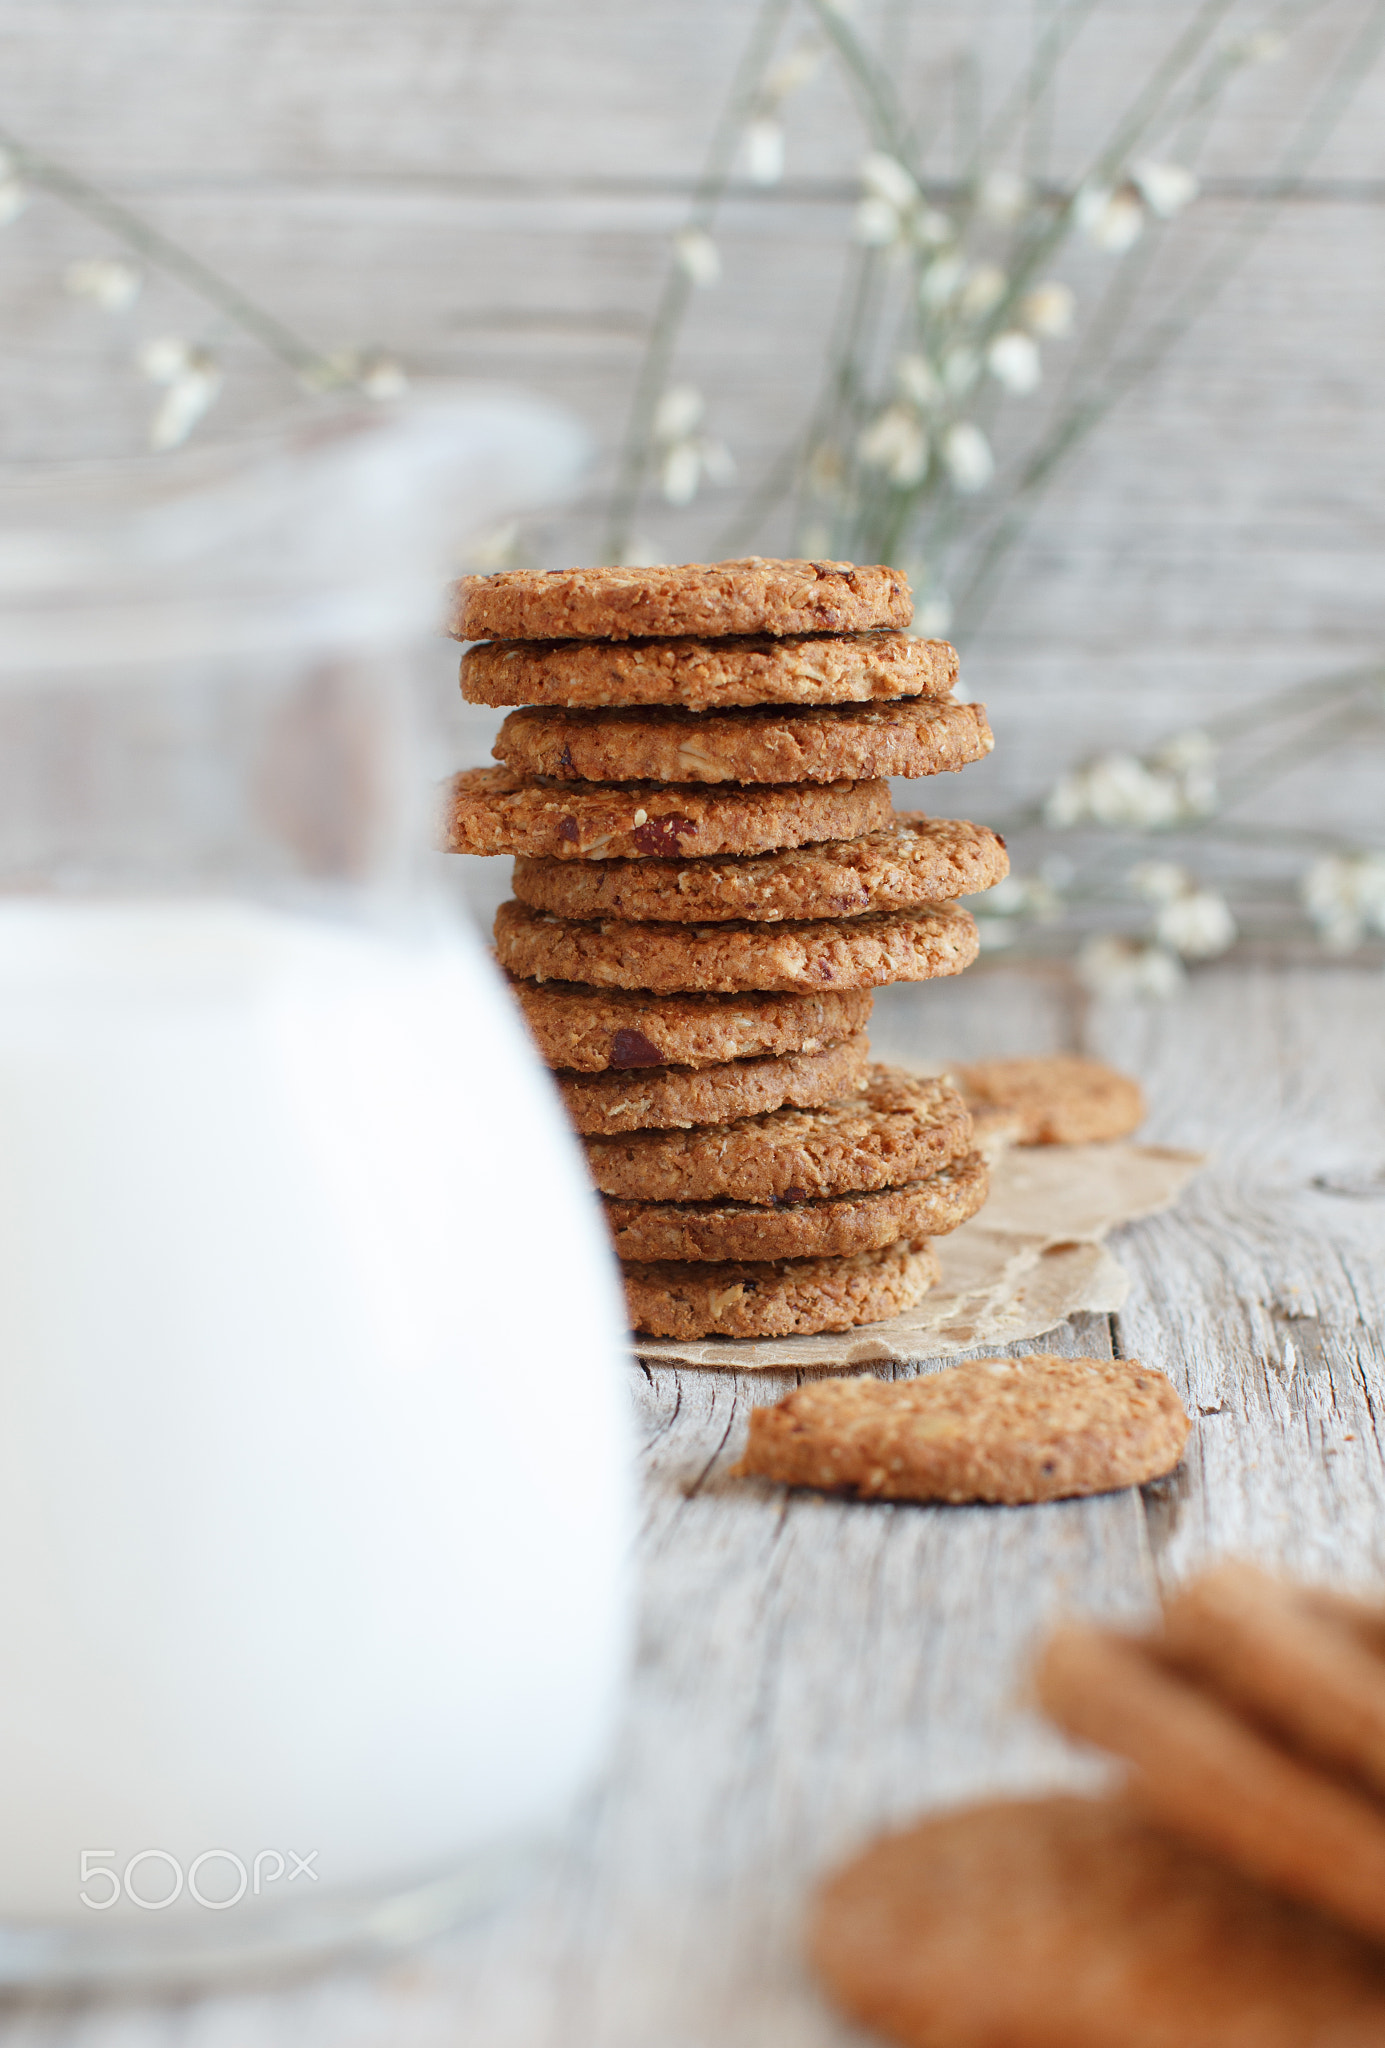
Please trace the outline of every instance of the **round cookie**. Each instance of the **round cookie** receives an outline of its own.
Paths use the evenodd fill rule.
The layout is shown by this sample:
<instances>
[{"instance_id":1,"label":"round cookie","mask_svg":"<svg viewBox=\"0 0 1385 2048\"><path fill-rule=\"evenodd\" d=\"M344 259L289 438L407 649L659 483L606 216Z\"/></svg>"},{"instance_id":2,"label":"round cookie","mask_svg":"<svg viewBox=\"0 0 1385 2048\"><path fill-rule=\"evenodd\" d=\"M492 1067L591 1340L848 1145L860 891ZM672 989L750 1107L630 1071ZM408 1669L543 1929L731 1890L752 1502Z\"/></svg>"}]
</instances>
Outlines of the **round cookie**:
<instances>
[{"instance_id":1,"label":"round cookie","mask_svg":"<svg viewBox=\"0 0 1385 2048\"><path fill-rule=\"evenodd\" d=\"M505 768L462 770L448 784L443 844L445 851L478 855L525 855L572 860L759 853L825 839L849 839L884 828L893 816L889 787L885 781L715 789L670 785L556 785L523 780Z\"/></svg>"},{"instance_id":2,"label":"round cookie","mask_svg":"<svg viewBox=\"0 0 1385 2048\"><path fill-rule=\"evenodd\" d=\"M682 1130L648 1130L620 1137L586 1139L588 1163L598 1191L609 1196L649 1202L732 1201L764 1204L793 1202L926 1180L971 1150L971 1120L954 1088L944 1077L924 1078L876 1064L865 1089L847 1100L816 1110L785 1109L723 1125Z\"/></svg>"},{"instance_id":3,"label":"round cookie","mask_svg":"<svg viewBox=\"0 0 1385 2048\"><path fill-rule=\"evenodd\" d=\"M983 1206L988 1188L987 1169L978 1155L970 1154L926 1181L782 1206L727 1203L647 1203L607 1200L604 1207L618 1256L625 1261L725 1261L840 1256L881 1249L905 1238L912 1242L947 1234Z\"/></svg>"},{"instance_id":4,"label":"round cookie","mask_svg":"<svg viewBox=\"0 0 1385 2048\"><path fill-rule=\"evenodd\" d=\"M948 642L919 640L895 631L837 636L612 642L496 642L473 646L462 658L460 677L463 698L482 704L581 707L673 706L700 713L746 707L858 704L915 697L946 698L958 675L958 656Z\"/></svg>"},{"instance_id":5,"label":"round cookie","mask_svg":"<svg viewBox=\"0 0 1385 2048\"><path fill-rule=\"evenodd\" d=\"M586 1073L670 1066L700 1068L759 1057L816 1052L864 1030L870 1018L874 993L854 990L740 995L686 994L658 997L641 992L605 991L567 984L512 981L511 987L542 1057L550 1067Z\"/></svg>"},{"instance_id":6,"label":"round cookie","mask_svg":"<svg viewBox=\"0 0 1385 2048\"><path fill-rule=\"evenodd\" d=\"M1385 1956L1319 1917L1266 1894L1241 1876L1154 1829L1118 1801L1059 1797L994 1803L944 1813L873 1843L821 1887L809 1936L812 1965L835 2003L857 2023L906 2048L1186 2048L1360 2048L1385 2036Z\"/></svg>"},{"instance_id":7,"label":"round cookie","mask_svg":"<svg viewBox=\"0 0 1385 2048\"><path fill-rule=\"evenodd\" d=\"M908 578L891 566L751 557L712 564L583 567L552 571L512 570L458 581L452 633L459 639L575 639L626 640L636 637L747 634L853 633L882 627L905 628L913 616Z\"/></svg>"},{"instance_id":8,"label":"round cookie","mask_svg":"<svg viewBox=\"0 0 1385 2048\"><path fill-rule=\"evenodd\" d=\"M701 1124L717 1124L773 1110L787 1104L797 1107L821 1106L839 1099L864 1083L869 1059L869 1040L863 1032L843 1042L820 1050L692 1068L666 1066L629 1073L612 1072L556 1076L570 1120L583 1135L615 1134L647 1128L688 1128Z\"/></svg>"},{"instance_id":9,"label":"round cookie","mask_svg":"<svg viewBox=\"0 0 1385 2048\"><path fill-rule=\"evenodd\" d=\"M765 784L929 776L957 770L984 757L995 745L983 705L923 699L886 704L787 711L737 710L716 714L638 707L619 710L519 710L505 719L491 752L514 772L566 780Z\"/></svg>"},{"instance_id":10,"label":"round cookie","mask_svg":"<svg viewBox=\"0 0 1385 2048\"><path fill-rule=\"evenodd\" d=\"M1138 1082L1099 1062L1070 1054L988 1060L957 1067L954 1073L971 1104L1015 1112L1021 1120L1017 1142L1026 1145L1104 1141L1128 1135L1144 1120L1147 1110Z\"/></svg>"},{"instance_id":11,"label":"round cookie","mask_svg":"<svg viewBox=\"0 0 1385 2048\"><path fill-rule=\"evenodd\" d=\"M1052 1636L1035 1669L1038 1695L1049 1716L1071 1733L1123 1757L1135 1767L1128 1783L1129 1798L1163 1826L1198 1844L1277 1892L1318 1907L1377 1941L1385 1939L1385 1814L1377 1797L1279 1743L1214 1693L1201 1690L1161 1657L1159 1645L1074 1623Z\"/></svg>"},{"instance_id":12,"label":"round cookie","mask_svg":"<svg viewBox=\"0 0 1385 2048\"><path fill-rule=\"evenodd\" d=\"M1143 1483L1171 1471L1181 1456L1190 1425L1176 1393L1164 1375L1135 1361L1033 1355L971 1362L905 1380L831 1379L802 1387L776 1405L754 1409L740 1473L873 1499L1020 1504L1094 1494Z\"/></svg>"},{"instance_id":13,"label":"round cookie","mask_svg":"<svg viewBox=\"0 0 1385 2048\"><path fill-rule=\"evenodd\" d=\"M762 924L740 921L703 926L558 919L510 900L499 907L494 924L497 958L515 976L664 992L697 991L723 992L865 987L958 974L975 959L978 949L977 928L971 914L956 904L940 903L843 919Z\"/></svg>"},{"instance_id":14,"label":"round cookie","mask_svg":"<svg viewBox=\"0 0 1385 2048\"><path fill-rule=\"evenodd\" d=\"M632 1328L647 1335L682 1340L713 1336L741 1339L843 1330L897 1315L914 1306L938 1277L936 1257L928 1243L904 1243L844 1258L694 1264L655 1262L621 1267Z\"/></svg>"},{"instance_id":15,"label":"round cookie","mask_svg":"<svg viewBox=\"0 0 1385 2048\"><path fill-rule=\"evenodd\" d=\"M808 845L768 855L726 859L609 861L580 863L523 858L516 861L513 878L515 897L532 908L571 918L695 923L737 919L765 922L855 915L870 910L895 910L984 891L1009 873L1004 841L985 826L904 812L885 830L856 839Z\"/></svg>"}]
</instances>

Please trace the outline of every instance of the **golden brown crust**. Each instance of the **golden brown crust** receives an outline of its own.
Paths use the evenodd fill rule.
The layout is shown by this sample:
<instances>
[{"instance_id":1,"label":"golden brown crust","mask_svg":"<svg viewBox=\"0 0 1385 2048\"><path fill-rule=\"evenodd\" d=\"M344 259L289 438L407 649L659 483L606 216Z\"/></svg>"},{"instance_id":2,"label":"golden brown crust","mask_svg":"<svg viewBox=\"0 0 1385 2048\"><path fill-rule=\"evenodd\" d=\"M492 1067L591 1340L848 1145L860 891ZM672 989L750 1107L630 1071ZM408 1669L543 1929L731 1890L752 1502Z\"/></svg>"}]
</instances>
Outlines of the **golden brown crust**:
<instances>
[{"instance_id":1,"label":"golden brown crust","mask_svg":"<svg viewBox=\"0 0 1385 2048\"><path fill-rule=\"evenodd\" d=\"M938 1277L937 1258L928 1244L902 1244L845 1258L698 1264L659 1262L623 1266L622 1271L632 1328L647 1335L682 1340L711 1336L737 1339L802 1334L845 1329L894 1316L914 1306Z\"/></svg>"},{"instance_id":2,"label":"golden brown crust","mask_svg":"<svg viewBox=\"0 0 1385 2048\"><path fill-rule=\"evenodd\" d=\"M983 1205L989 1184L985 1162L972 1153L931 1178L902 1186L780 1206L727 1203L644 1203L606 1199L605 1210L618 1256L627 1261L730 1261L839 1256L880 1249L897 1242L930 1239L952 1231Z\"/></svg>"},{"instance_id":3,"label":"golden brown crust","mask_svg":"<svg viewBox=\"0 0 1385 2048\"><path fill-rule=\"evenodd\" d=\"M584 1073L675 1066L700 1068L743 1059L816 1052L866 1028L873 1004L873 992L853 990L741 995L690 994L655 996L643 992L605 991L556 982L540 984L520 980L510 984L542 1056L550 1067Z\"/></svg>"},{"instance_id":4,"label":"golden brown crust","mask_svg":"<svg viewBox=\"0 0 1385 2048\"><path fill-rule=\"evenodd\" d=\"M613 1197L656 1202L727 1200L757 1203L795 1202L928 1179L971 1150L971 1121L956 1091L945 1078L923 1078L878 1064L871 1069L867 1089L843 1102L814 1110L785 1109L719 1126L635 1133L624 1137L586 1139L587 1157L598 1191Z\"/></svg>"},{"instance_id":5,"label":"golden brown crust","mask_svg":"<svg viewBox=\"0 0 1385 2048\"><path fill-rule=\"evenodd\" d=\"M825 839L850 839L885 828L893 815L888 783L881 781L717 789L657 784L550 784L524 780L505 768L462 770L448 784L443 849L477 855L522 855L575 860L759 853Z\"/></svg>"},{"instance_id":6,"label":"golden brown crust","mask_svg":"<svg viewBox=\"0 0 1385 2048\"><path fill-rule=\"evenodd\" d=\"M513 883L516 898L532 908L571 918L700 923L739 919L767 922L857 915L869 909L893 910L985 891L1009 872L1004 842L988 828L965 821L902 813L888 829L852 840L814 844L769 855L692 861L650 860L579 863L521 858L515 864Z\"/></svg>"},{"instance_id":7,"label":"golden brown crust","mask_svg":"<svg viewBox=\"0 0 1385 2048\"><path fill-rule=\"evenodd\" d=\"M462 578L458 584L452 632L459 639L578 639L627 640L635 637L746 634L853 633L882 627L905 628L913 617L908 578L890 566L752 557L713 564L584 567L552 571L517 570Z\"/></svg>"},{"instance_id":8,"label":"golden brown crust","mask_svg":"<svg viewBox=\"0 0 1385 2048\"><path fill-rule=\"evenodd\" d=\"M1019 1504L1088 1495L1142 1483L1171 1471L1181 1456L1190 1425L1177 1395L1164 1375L1135 1361L1033 1356L971 1362L907 1380L837 1379L804 1386L776 1405L753 1410L741 1473L868 1498Z\"/></svg>"},{"instance_id":9,"label":"golden brown crust","mask_svg":"<svg viewBox=\"0 0 1385 2048\"><path fill-rule=\"evenodd\" d=\"M1250 1877L1291 1898L1314 1904L1377 1941L1385 1937L1385 1817L1378 1800L1277 1742L1213 1694L1201 1690L1162 1658L1158 1645L1075 1623L1059 1631L1046 1646L1036 1672L1039 1697L1050 1716L1071 1733L1120 1755L1134 1765L1128 1795L1161 1825L1217 1854Z\"/></svg>"},{"instance_id":10,"label":"golden brown crust","mask_svg":"<svg viewBox=\"0 0 1385 2048\"><path fill-rule=\"evenodd\" d=\"M650 781L683 784L769 784L926 776L956 771L990 753L994 743L983 705L926 699L875 705L785 711L741 710L702 715L675 709L569 710L527 709L510 713L491 752L517 774L593 782Z\"/></svg>"},{"instance_id":11,"label":"golden brown crust","mask_svg":"<svg viewBox=\"0 0 1385 2048\"><path fill-rule=\"evenodd\" d=\"M834 636L609 642L498 642L471 647L461 663L461 692L468 701L487 704L580 707L677 706L693 713L772 705L810 706L947 696L958 676L958 658L951 644L885 632Z\"/></svg>"},{"instance_id":12,"label":"golden brown crust","mask_svg":"<svg viewBox=\"0 0 1385 2048\"><path fill-rule=\"evenodd\" d=\"M845 919L760 924L740 921L702 926L560 919L510 900L499 907L494 924L497 957L513 976L663 992L706 990L720 992L866 987L958 974L977 956L978 940L974 918L957 904L939 903Z\"/></svg>"},{"instance_id":13,"label":"golden brown crust","mask_svg":"<svg viewBox=\"0 0 1385 2048\"><path fill-rule=\"evenodd\" d=\"M1017 1142L1028 1145L1104 1141L1124 1136L1137 1129L1148 1111L1137 1081L1101 1063L1071 1054L989 1060L957 1067L954 1072L970 1103L1017 1113L1021 1126Z\"/></svg>"},{"instance_id":14,"label":"golden brown crust","mask_svg":"<svg viewBox=\"0 0 1385 2048\"><path fill-rule=\"evenodd\" d=\"M869 1059L869 1040L865 1033L820 1050L692 1068L665 1066L622 1072L556 1075L569 1117L583 1135L614 1134L648 1128L688 1128L701 1124L719 1124L745 1116L766 1113L787 1104L797 1107L820 1106L841 1098L864 1083Z\"/></svg>"},{"instance_id":15,"label":"golden brown crust","mask_svg":"<svg viewBox=\"0 0 1385 2048\"><path fill-rule=\"evenodd\" d=\"M822 1887L813 1911L810 1950L813 1966L836 2004L862 2026L908 2048L1325 2048L1363 2048L1385 2036L1385 1956L1319 1917L1266 1894L1245 1879L1160 1832L1117 1801L1051 1798L1001 1802L944 1813L871 1845Z\"/></svg>"}]
</instances>

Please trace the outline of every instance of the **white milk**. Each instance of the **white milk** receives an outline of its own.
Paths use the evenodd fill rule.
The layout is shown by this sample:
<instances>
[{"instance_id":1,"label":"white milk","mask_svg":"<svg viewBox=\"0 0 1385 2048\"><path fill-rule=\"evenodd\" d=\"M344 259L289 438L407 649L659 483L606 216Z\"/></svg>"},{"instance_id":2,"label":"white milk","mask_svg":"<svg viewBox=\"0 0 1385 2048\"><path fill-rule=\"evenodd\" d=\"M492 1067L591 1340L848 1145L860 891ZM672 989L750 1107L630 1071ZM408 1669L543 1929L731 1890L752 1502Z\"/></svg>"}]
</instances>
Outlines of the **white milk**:
<instances>
[{"instance_id":1,"label":"white milk","mask_svg":"<svg viewBox=\"0 0 1385 2048\"><path fill-rule=\"evenodd\" d=\"M552 1821L592 1769L608 1729L622 1657L626 1488L620 1309L599 1221L553 1099L479 950L468 937L418 948L229 903L96 907L45 903L0 907L0 1918L151 1925L126 1896L98 1914L134 1855L133 1890L156 1902L205 1850L228 1850L260 1875L262 1900L410 1880ZM198 1889L223 1900L239 1881L227 1857L201 1865ZM289 1895L289 1856L313 1859Z\"/></svg>"}]
</instances>

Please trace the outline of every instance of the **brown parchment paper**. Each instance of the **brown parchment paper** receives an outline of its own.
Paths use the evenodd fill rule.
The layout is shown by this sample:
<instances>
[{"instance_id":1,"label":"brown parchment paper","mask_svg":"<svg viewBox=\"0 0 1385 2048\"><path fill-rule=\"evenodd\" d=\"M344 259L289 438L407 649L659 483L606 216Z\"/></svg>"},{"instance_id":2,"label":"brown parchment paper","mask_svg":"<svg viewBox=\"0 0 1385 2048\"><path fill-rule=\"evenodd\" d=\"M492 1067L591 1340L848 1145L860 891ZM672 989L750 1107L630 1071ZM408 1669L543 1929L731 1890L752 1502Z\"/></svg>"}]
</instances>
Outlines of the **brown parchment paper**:
<instances>
[{"instance_id":1,"label":"brown parchment paper","mask_svg":"<svg viewBox=\"0 0 1385 2048\"><path fill-rule=\"evenodd\" d=\"M905 1362L950 1357L984 1344L1006 1344L1038 1337L1076 1313L1117 1311L1128 1294L1129 1277L1102 1240L1111 1229L1170 1206L1202 1163L1203 1154L1121 1142L1002 1150L991 1162L991 1195L979 1215L935 1243L942 1278L914 1311L848 1332L778 1339L673 1341L634 1337L635 1354L647 1362L741 1370L834 1368L876 1362Z\"/></svg>"}]
</instances>

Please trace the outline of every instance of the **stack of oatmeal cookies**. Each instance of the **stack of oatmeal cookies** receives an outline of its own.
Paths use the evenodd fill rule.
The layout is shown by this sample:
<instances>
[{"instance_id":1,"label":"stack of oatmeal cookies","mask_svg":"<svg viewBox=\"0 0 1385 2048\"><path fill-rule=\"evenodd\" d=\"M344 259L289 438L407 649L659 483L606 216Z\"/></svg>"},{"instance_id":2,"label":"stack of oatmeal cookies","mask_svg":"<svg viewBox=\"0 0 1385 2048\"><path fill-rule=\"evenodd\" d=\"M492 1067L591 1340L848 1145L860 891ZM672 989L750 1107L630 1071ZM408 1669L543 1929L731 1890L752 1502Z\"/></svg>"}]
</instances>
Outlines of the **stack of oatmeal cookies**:
<instances>
[{"instance_id":1,"label":"stack of oatmeal cookies","mask_svg":"<svg viewBox=\"0 0 1385 2048\"><path fill-rule=\"evenodd\" d=\"M985 1200L986 1178L965 1105L950 1083L870 1064L866 1032L875 986L961 972L978 950L974 920L954 899L990 887L1008 871L1003 843L982 825L893 811L887 776L924 777L980 759L993 745L982 707L952 699L957 657L948 644L911 638L908 582L892 568L757 559L706 566L519 571L463 580L454 631L473 644L462 660L462 691L469 701L510 707L493 750L502 767L459 773L450 785L448 846L459 853L515 856L514 895L495 919L496 951L584 1142L621 1259L634 1328L656 1337L757 1337L849 1328L911 1308L937 1275L929 1240L956 1227Z\"/></svg>"}]
</instances>

